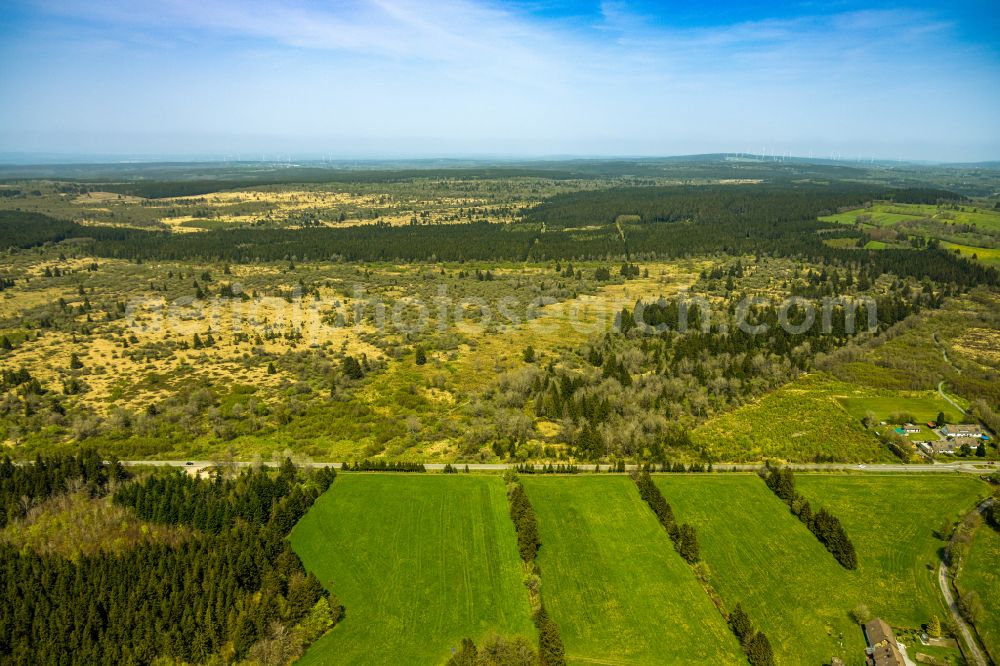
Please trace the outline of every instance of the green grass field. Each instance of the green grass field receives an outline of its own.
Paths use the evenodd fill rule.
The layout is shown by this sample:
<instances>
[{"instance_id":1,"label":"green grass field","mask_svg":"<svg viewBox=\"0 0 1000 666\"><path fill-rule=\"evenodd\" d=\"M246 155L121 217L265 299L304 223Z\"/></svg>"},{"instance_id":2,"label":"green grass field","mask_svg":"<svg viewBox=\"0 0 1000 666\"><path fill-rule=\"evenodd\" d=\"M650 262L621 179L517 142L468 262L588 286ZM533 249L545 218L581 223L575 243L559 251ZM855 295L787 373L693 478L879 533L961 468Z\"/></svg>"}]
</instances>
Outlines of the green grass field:
<instances>
[{"instance_id":1,"label":"green grass field","mask_svg":"<svg viewBox=\"0 0 1000 666\"><path fill-rule=\"evenodd\" d=\"M539 555L545 605L559 625L570 664L745 664L737 642L689 568L672 548L669 538L638 494L632 480L619 476L587 476L575 477L521 477L538 516L542 545Z\"/></svg>"},{"instance_id":2,"label":"green grass field","mask_svg":"<svg viewBox=\"0 0 1000 666\"><path fill-rule=\"evenodd\" d=\"M292 531L292 544L307 568L337 595L347 612L341 623L309 649L300 664L442 664L464 636L477 640L493 632L505 635L520 634L535 642L527 591L523 586L523 573L501 477L375 474L342 474Z\"/></svg>"},{"instance_id":3,"label":"green grass field","mask_svg":"<svg viewBox=\"0 0 1000 666\"><path fill-rule=\"evenodd\" d=\"M871 240L864 245L864 249L869 250L899 249L907 249L906 245L899 243L892 243L883 241Z\"/></svg>"},{"instance_id":4,"label":"green grass field","mask_svg":"<svg viewBox=\"0 0 1000 666\"><path fill-rule=\"evenodd\" d=\"M973 590L979 595L986 612L977 625L977 630L980 636L994 661L1000 663L1000 533L986 524L978 529L957 581L958 587L962 592Z\"/></svg>"},{"instance_id":5,"label":"green grass field","mask_svg":"<svg viewBox=\"0 0 1000 666\"><path fill-rule=\"evenodd\" d=\"M963 256L972 258L974 256L979 262L989 265L996 266L1000 266L1000 249L992 248L984 248L947 242L942 242L942 247L951 250L956 251Z\"/></svg>"},{"instance_id":6,"label":"green grass field","mask_svg":"<svg viewBox=\"0 0 1000 666\"><path fill-rule=\"evenodd\" d=\"M691 438L718 459L730 461L759 460L771 457L798 461L827 460L869 462L888 459L892 456L877 440L873 434L862 427L859 419L852 418L837 399L841 396L850 396L856 387L836 380L822 372L801 377L770 393L733 411L716 416L694 430Z\"/></svg>"},{"instance_id":7,"label":"green grass field","mask_svg":"<svg viewBox=\"0 0 1000 666\"><path fill-rule=\"evenodd\" d=\"M838 654L851 662L864 648L863 635L848 614L860 602L894 625L917 627L935 613L946 617L935 586L937 551L943 544L932 533L946 517L956 517L968 510L985 490L983 483L968 477L833 476L798 474L798 488L810 499L814 509L825 505L841 518L859 553L859 570L845 571L778 499L755 476L661 476L655 479L680 520L695 524L713 584L730 608L739 601L772 641L780 664L817 664Z\"/></svg>"},{"instance_id":8,"label":"green grass field","mask_svg":"<svg viewBox=\"0 0 1000 666\"><path fill-rule=\"evenodd\" d=\"M846 572L755 475L662 475L655 478L680 520L696 526L710 579L729 609L741 602L755 623L769 635L780 664L816 664L838 655L850 661L863 650L863 636L849 614L860 602L897 627L918 628L934 614L947 617L935 582L941 542L934 534L944 521L959 518L988 493L988 486L970 476L831 475L798 474L797 486L815 508L825 506L841 519L858 550L859 570ZM292 532L292 543L308 569L337 594L346 609L345 620L308 650L301 663L442 663L463 637L479 639L492 632L535 636L502 480L493 476L343 474ZM743 663L739 648L715 608L627 477L583 475L572 477L522 477L538 516L542 545L539 557L545 603L560 627L570 664ZM978 589L987 608L995 608L998 592L995 564L1000 535L983 528L960 583ZM985 632L997 631L987 619Z\"/></svg>"},{"instance_id":9,"label":"green grass field","mask_svg":"<svg viewBox=\"0 0 1000 666\"><path fill-rule=\"evenodd\" d=\"M946 613L937 585L936 571L939 561L939 551L944 545L934 534L945 519L958 519L974 507L979 499L989 494L988 486L972 476L903 476L797 475L797 487L815 506L825 506L840 519L855 545L859 556L859 568L856 575L871 610L895 625L918 627L936 613L944 619Z\"/></svg>"},{"instance_id":10,"label":"green grass field","mask_svg":"<svg viewBox=\"0 0 1000 666\"><path fill-rule=\"evenodd\" d=\"M913 219L918 219L921 215L896 212L886 212L881 205L876 204L871 210L857 209L848 211L834 215L820 217L819 220L844 224L853 225L859 216L870 215L871 219L863 224L866 226L877 226L879 227L890 226L896 223Z\"/></svg>"},{"instance_id":11,"label":"green grass field","mask_svg":"<svg viewBox=\"0 0 1000 666\"><path fill-rule=\"evenodd\" d=\"M964 206L958 209L919 204L903 204L887 202L875 202L868 208L855 209L833 215L820 217L822 221L853 225L859 216L869 216L862 224L869 226L886 227L902 222L927 218L941 223L969 224L993 232L1000 231L1000 211Z\"/></svg>"},{"instance_id":12,"label":"green grass field","mask_svg":"<svg viewBox=\"0 0 1000 666\"><path fill-rule=\"evenodd\" d=\"M841 398L840 401L851 416L858 420L862 419L868 411L872 411L879 420L887 420L894 413L907 413L912 415L919 425L936 419L938 413L943 411L950 423L959 422L961 416L955 408L934 391L901 391L897 392L879 391L876 394Z\"/></svg>"},{"instance_id":13,"label":"green grass field","mask_svg":"<svg viewBox=\"0 0 1000 666\"><path fill-rule=\"evenodd\" d=\"M697 476L668 475L656 477L656 482L680 521L694 525L698 533L702 556L710 569L712 583L730 609L740 602L757 626L769 636L779 665L827 663L832 656L850 657L864 653L863 633L850 621L849 612L862 598L853 575L842 568L807 529L788 510L755 475Z\"/></svg>"},{"instance_id":14,"label":"green grass field","mask_svg":"<svg viewBox=\"0 0 1000 666\"><path fill-rule=\"evenodd\" d=\"M1000 265L1000 250L997 246L997 235L1000 231L1000 211L967 206L953 207L947 206L898 204L887 202L875 202L868 207L845 211L837 214L820 217L822 221L854 226L871 231L878 229L892 229L898 232L898 237L894 239L874 234L875 238L865 244L865 249L910 248L909 237L937 238L944 248L955 251L967 257L975 255L976 260L984 264L996 266Z\"/></svg>"},{"instance_id":15,"label":"green grass field","mask_svg":"<svg viewBox=\"0 0 1000 666\"><path fill-rule=\"evenodd\" d=\"M838 248L857 248L859 239L852 237L846 237L844 238L838 238L826 239L822 242L829 247Z\"/></svg>"}]
</instances>

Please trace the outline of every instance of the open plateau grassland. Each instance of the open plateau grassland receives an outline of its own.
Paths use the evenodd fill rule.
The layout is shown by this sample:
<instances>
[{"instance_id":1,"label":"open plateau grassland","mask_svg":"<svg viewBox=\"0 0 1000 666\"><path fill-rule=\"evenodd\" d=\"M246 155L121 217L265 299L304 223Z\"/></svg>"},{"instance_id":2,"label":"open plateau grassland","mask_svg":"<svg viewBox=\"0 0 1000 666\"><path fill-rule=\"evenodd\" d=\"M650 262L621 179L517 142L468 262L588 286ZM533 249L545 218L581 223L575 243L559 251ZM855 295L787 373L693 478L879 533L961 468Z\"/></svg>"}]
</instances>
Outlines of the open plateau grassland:
<instances>
[{"instance_id":1,"label":"open plateau grassland","mask_svg":"<svg viewBox=\"0 0 1000 666\"><path fill-rule=\"evenodd\" d=\"M523 366L523 350L532 344L543 358L558 346L570 347L611 326L616 311L640 296L668 295L694 281L701 262L651 263L649 277L601 282L592 277L600 263L579 263L580 277L564 278L546 264L495 263L426 265L309 263L224 266L178 262L129 262L88 257L64 259L49 251L16 255L15 274L31 276L3 292L0 302L0 332L13 347L0 351L6 367L28 369L45 387L60 390L73 380L79 383L66 400L90 411L99 419L120 420L125 428L100 437L100 444L120 448L122 456L212 457L228 455L251 459L289 450L301 455L340 460L379 454L393 440L394 454L434 459L455 452L454 439L462 430L463 406L490 386L498 372ZM433 319L415 333L401 332L390 313L410 296L423 299ZM483 322L473 307L440 323L435 299L442 288L453 302L485 302L491 309L491 319ZM182 441L151 425L169 406L185 404L187 431ZM363 360L365 378L348 380L338 370L346 357ZM31 446L45 434L8 429L7 441ZM512 299L515 324L505 325L497 306L504 297ZM206 433L196 426L206 414L220 431ZM415 365L414 348L425 348L430 363ZM246 297L217 297L235 284ZM54 318L60 325L40 328L33 321ZM380 324L378 308L369 299L381 302L388 313ZM78 422L88 433L98 421ZM535 298L544 305L526 310ZM131 432L126 452L123 433ZM402 307L404 323L412 312Z\"/></svg>"},{"instance_id":2,"label":"open plateau grassland","mask_svg":"<svg viewBox=\"0 0 1000 666\"><path fill-rule=\"evenodd\" d=\"M347 613L335 629L312 646L300 663L442 664L466 636L478 641L491 633L522 636L535 643L535 631L531 622L528 591L522 586L523 571L508 510L503 480L494 476L438 476L382 474L342 474L290 534L293 546L305 565L339 598Z\"/></svg>"},{"instance_id":3,"label":"open plateau grassland","mask_svg":"<svg viewBox=\"0 0 1000 666\"><path fill-rule=\"evenodd\" d=\"M606 188L611 181L537 178L436 179L237 185L232 181L85 184L53 181L4 185L0 211L11 218L10 239L30 244L7 253L0 298L0 358L11 370L0 407L1 441L24 455L85 442L127 458L267 458L287 451L303 458L342 460L379 457L432 462L631 459L853 461L891 460L888 450L860 425L858 414L891 410L895 396L868 390L923 391L912 411L936 417L938 382L964 408L983 398L996 405L997 300L986 284L962 283L974 291L953 297L956 275L983 270L951 257L927 254L942 282L922 275L920 251L870 256L868 266L805 257L819 245L812 231L799 239L796 224L785 230L794 245L760 252L745 242L756 226L730 228L729 216L747 215L738 197L759 199L784 216L803 204L743 184L717 191L662 188ZM712 303L712 322L730 325L739 296L862 294L880 299L884 325L878 334L846 340L804 336L749 345L720 336L648 335L611 329L615 316L643 302L685 293ZM90 228L106 224L206 229L229 225L263 227L182 239L159 233ZM941 204L932 215L958 228L993 212ZM379 222L363 230L306 229L359 221ZM888 215L931 214L928 208L899 206L881 211ZM25 218L12 209L44 211L58 219ZM413 229L387 229L416 211ZM852 206L865 199L839 195L830 200ZM511 219L517 223L435 225ZM439 293L451 300L441 316ZM514 301L514 323L503 309ZM45 228L45 242L30 239Z\"/></svg>"},{"instance_id":4,"label":"open plateau grassland","mask_svg":"<svg viewBox=\"0 0 1000 666\"><path fill-rule=\"evenodd\" d=\"M0 210L36 211L86 224L138 228L155 228L181 233L239 227L337 227L376 223L392 225L459 223L486 220L507 224L520 218L523 210L555 194L591 189L609 185L612 181L536 178L491 179L433 178L397 182L305 183L246 185L219 182L234 188L183 196L141 196L103 191L98 186L47 182L11 183L6 188L22 191L20 196L0 197Z\"/></svg>"},{"instance_id":5,"label":"open plateau grassland","mask_svg":"<svg viewBox=\"0 0 1000 666\"><path fill-rule=\"evenodd\" d=\"M463 409L495 383L497 376L525 367L524 350L531 346L539 364L559 360L559 352L571 350L611 328L616 314L624 307L633 305L637 298L670 297L694 282L703 263L697 261L645 264L650 276L597 288L593 293L580 293L569 299L537 307L531 319L499 328L475 318L454 326L462 341L453 347L428 351L428 363L418 366L412 354L397 358L381 373L370 380L357 394L357 399L374 412L388 417L418 419L421 427L442 428L445 422L463 414ZM444 439L416 452L436 457L455 453L455 442ZM539 417L535 422L538 444L546 442L548 433L557 431L558 425Z\"/></svg>"}]
</instances>

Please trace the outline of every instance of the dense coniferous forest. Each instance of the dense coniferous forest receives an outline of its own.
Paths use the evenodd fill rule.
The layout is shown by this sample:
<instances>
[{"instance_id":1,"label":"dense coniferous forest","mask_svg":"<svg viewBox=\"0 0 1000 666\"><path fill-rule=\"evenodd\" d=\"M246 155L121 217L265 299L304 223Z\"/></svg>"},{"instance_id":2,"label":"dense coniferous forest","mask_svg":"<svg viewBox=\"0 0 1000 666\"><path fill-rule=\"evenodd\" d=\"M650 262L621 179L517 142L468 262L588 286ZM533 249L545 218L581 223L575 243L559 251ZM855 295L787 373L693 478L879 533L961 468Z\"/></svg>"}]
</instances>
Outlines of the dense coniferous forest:
<instances>
[{"instance_id":1,"label":"dense coniferous forest","mask_svg":"<svg viewBox=\"0 0 1000 666\"><path fill-rule=\"evenodd\" d=\"M335 476L332 469L305 473L287 462L279 471L249 470L232 479L217 471L211 479L194 480L179 472L128 483L117 464L103 465L95 453L75 457L40 460L38 466L13 466L8 459L0 467L4 507L10 507L17 493L27 492L36 500L60 491L68 478L83 478L93 493L108 493L115 484L114 500L152 521L187 525L199 531L176 547L156 543L137 546L120 554L102 554L71 561L57 555L20 552L8 545L0 545L0 568L5 602L0 610L0 662L16 664L147 664L161 657L195 663L253 658L263 663L285 663L338 619L341 609L312 574L306 573L284 536Z\"/></svg>"},{"instance_id":2,"label":"dense coniferous forest","mask_svg":"<svg viewBox=\"0 0 1000 666\"><path fill-rule=\"evenodd\" d=\"M843 186L822 187L810 185L798 187L753 185L744 186L616 188L558 195L530 210L527 215L530 220L545 223L547 227L558 228L578 226L584 219L591 224L612 224L621 216L637 216L640 224L690 221L697 225L707 223L728 225L756 221L772 224L814 218L818 211L830 211L864 202L876 196L877 191L869 187Z\"/></svg>"},{"instance_id":3,"label":"dense coniferous forest","mask_svg":"<svg viewBox=\"0 0 1000 666\"><path fill-rule=\"evenodd\" d=\"M876 191L855 186L729 187L615 189L561 195L528 211L524 224L505 225L482 222L466 224L393 226L380 223L347 228L243 229L209 231L193 235L109 227L87 227L34 214L8 211L0 214L0 248L25 247L72 238L92 239L91 251L99 256L133 260L194 260L240 262L287 260L414 261L602 259L633 258L669 258L725 252L731 254L762 253L865 264L875 273L892 273L964 285L998 282L997 272L935 249L869 251L828 247L816 232L822 230L842 234L844 228L817 221L816 216L882 196L909 201L954 198L950 193L927 190ZM639 222L617 223L620 216L638 217ZM560 230L566 227L596 225L597 229Z\"/></svg>"},{"instance_id":4,"label":"dense coniferous forest","mask_svg":"<svg viewBox=\"0 0 1000 666\"><path fill-rule=\"evenodd\" d=\"M73 222L53 218L43 214L17 211L0 211L0 249L17 248L28 248L47 243L55 243L73 237L80 237L84 235L84 229L79 225Z\"/></svg>"}]
</instances>

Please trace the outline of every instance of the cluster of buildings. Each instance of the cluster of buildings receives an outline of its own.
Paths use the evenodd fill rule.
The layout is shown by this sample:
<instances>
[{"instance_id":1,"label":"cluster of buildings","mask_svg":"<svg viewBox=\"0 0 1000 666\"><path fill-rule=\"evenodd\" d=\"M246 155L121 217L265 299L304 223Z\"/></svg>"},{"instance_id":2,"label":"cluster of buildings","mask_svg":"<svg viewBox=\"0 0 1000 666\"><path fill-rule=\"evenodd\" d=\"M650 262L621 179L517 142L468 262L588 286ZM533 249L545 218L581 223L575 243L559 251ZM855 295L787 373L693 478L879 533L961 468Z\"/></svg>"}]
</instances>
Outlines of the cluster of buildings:
<instances>
[{"instance_id":1,"label":"cluster of buildings","mask_svg":"<svg viewBox=\"0 0 1000 666\"><path fill-rule=\"evenodd\" d=\"M936 439L921 438L921 433L925 431L921 426L909 423L894 428L897 433L907 437L926 454L949 454L953 455L966 446L974 451L979 445L990 441L989 437L981 426L974 424L948 424L939 428L933 423L927 423L927 428L932 434L938 435Z\"/></svg>"}]
</instances>

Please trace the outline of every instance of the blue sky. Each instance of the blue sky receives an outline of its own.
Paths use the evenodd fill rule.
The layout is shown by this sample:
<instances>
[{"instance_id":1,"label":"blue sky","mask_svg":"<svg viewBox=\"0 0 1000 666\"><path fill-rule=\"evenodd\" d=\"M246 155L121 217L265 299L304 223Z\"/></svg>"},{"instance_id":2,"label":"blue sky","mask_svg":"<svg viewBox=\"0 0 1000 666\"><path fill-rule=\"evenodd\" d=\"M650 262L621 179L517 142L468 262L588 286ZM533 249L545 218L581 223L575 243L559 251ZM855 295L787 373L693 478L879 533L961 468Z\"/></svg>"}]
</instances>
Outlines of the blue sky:
<instances>
[{"instance_id":1,"label":"blue sky","mask_svg":"<svg viewBox=\"0 0 1000 666\"><path fill-rule=\"evenodd\" d=\"M995 2L906 3L894 2L622 2L434 0L105 0L5 0L0 15L0 152L231 156L320 155L341 158L447 156L662 155L710 152L768 152L800 155L974 161L1000 158L1000 16Z\"/></svg>"}]
</instances>

